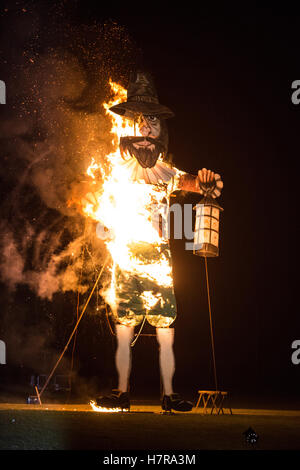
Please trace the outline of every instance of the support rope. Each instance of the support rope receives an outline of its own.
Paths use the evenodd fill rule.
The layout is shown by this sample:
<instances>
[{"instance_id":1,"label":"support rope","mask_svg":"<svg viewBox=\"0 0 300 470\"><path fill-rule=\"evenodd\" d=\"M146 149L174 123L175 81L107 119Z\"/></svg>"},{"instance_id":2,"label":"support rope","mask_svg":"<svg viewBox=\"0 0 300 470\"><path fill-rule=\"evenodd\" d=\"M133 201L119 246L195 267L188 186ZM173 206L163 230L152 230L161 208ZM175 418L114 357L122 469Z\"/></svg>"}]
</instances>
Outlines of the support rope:
<instances>
[{"instance_id":1,"label":"support rope","mask_svg":"<svg viewBox=\"0 0 300 470\"><path fill-rule=\"evenodd\" d=\"M146 318L146 314L143 319L142 325L141 326L137 334L136 335L135 339L132 341L130 346L133 347L135 344L137 340L140 335L142 330L145 323Z\"/></svg>"},{"instance_id":2,"label":"support rope","mask_svg":"<svg viewBox=\"0 0 300 470\"><path fill-rule=\"evenodd\" d=\"M73 343L72 353L71 360L71 364L69 376L69 396L70 398L72 387L72 379L74 362L74 358L76 343L77 336L78 330L76 330L76 331ZM78 322L79 315L79 311L80 295L79 286L78 287L77 293L76 312L76 319ZM82 277L83 270L84 252L84 246L82 247L81 258L81 267L79 280L79 284L80 285ZM85 225L83 237L83 239L85 239L86 225Z\"/></svg>"}]
</instances>

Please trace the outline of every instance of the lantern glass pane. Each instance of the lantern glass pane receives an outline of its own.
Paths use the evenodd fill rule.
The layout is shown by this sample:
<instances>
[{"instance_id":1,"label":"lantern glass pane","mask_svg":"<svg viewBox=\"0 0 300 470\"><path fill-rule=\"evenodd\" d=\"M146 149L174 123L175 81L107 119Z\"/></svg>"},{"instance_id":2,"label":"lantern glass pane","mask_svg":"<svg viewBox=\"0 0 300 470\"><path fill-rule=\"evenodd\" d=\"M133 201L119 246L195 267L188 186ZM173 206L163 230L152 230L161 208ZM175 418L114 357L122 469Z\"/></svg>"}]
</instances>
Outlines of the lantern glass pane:
<instances>
[{"instance_id":1,"label":"lantern glass pane","mask_svg":"<svg viewBox=\"0 0 300 470\"><path fill-rule=\"evenodd\" d=\"M204 206L204 215L211 215L211 206Z\"/></svg>"},{"instance_id":2,"label":"lantern glass pane","mask_svg":"<svg viewBox=\"0 0 300 470\"><path fill-rule=\"evenodd\" d=\"M219 212L220 212L218 208L213 207L212 210L212 216L218 219L219 221Z\"/></svg>"},{"instance_id":3,"label":"lantern glass pane","mask_svg":"<svg viewBox=\"0 0 300 470\"><path fill-rule=\"evenodd\" d=\"M210 232L211 234L210 230L203 230L203 242L205 243L209 243L210 241Z\"/></svg>"},{"instance_id":4,"label":"lantern glass pane","mask_svg":"<svg viewBox=\"0 0 300 470\"><path fill-rule=\"evenodd\" d=\"M204 236L203 232L204 232L203 230L199 230L197 239L197 243L202 244L204 241Z\"/></svg>"},{"instance_id":5,"label":"lantern glass pane","mask_svg":"<svg viewBox=\"0 0 300 470\"><path fill-rule=\"evenodd\" d=\"M217 247L218 247L219 237L218 233L213 231L211 233L211 244L212 244Z\"/></svg>"},{"instance_id":6,"label":"lantern glass pane","mask_svg":"<svg viewBox=\"0 0 300 470\"><path fill-rule=\"evenodd\" d=\"M204 219L204 228L208 228L208 230L211 226L211 219L212 221L211 217L205 216Z\"/></svg>"},{"instance_id":7,"label":"lantern glass pane","mask_svg":"<svg viewBox=\"0 0 300 470\"><path fill-rule=\"evenodd\" d=\"M202 215L196 217L196 226L195 224L196 231L199 230L199 229L204 227L204 216Z\"/></svg>"},{"instance_id":8,"label":"lantern glass pane","mask_svg":"<svg viewBox=\"0 0 300 470\"><path fill-rule=\"evenodd\" d=\"M219 231L219 221L213 218L211 220L211 228L217 231Z\"/></svg>"}]
</instances>

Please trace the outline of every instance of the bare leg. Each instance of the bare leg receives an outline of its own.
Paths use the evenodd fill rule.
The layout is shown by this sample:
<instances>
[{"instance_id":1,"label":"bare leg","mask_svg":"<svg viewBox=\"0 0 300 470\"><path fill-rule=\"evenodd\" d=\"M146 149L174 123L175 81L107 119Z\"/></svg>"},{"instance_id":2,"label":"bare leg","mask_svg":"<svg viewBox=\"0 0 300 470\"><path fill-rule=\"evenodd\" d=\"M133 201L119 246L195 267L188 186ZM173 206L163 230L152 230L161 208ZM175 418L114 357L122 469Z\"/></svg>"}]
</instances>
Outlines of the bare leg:
<instances>
[{"instance_id":1,"label":"bare leg","mask_svg":"<svg viewBox=\"0 0 300 470\"><path fill-rule=\"evenodd\" d=\"M131 348L130 344L132 340L134 329L134 327L125 326L120 324L116 325L116 332L118 344L115 358L116 362L116 366L118 374L119 380L118 385L118 389L123 392L127 392L128 387L128 383L131 369Z\"/></svg>"},{"instance_id":2,"label":"bare leg","mask_svg":"<svg viewBox=\"0 0 300 470\"><path fill-rule=\"evenodd\" d=\"M169 395L173 394L172 382L175 370L175 361L173 349L174 335L174 328L158 328L156 329L158 344L159 342L159 350L160 354L159 356L161 373L164 391L164 395Z\"/></svg>"}]
</instances>

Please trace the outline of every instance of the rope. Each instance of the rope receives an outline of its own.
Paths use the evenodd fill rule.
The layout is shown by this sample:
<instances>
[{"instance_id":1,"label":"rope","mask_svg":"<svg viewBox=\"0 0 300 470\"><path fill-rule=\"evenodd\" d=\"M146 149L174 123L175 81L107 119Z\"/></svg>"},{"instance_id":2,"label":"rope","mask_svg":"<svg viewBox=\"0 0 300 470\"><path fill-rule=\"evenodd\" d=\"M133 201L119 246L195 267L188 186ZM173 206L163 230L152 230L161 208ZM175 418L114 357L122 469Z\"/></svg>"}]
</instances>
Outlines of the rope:
<instances>
[{"instance_id":1,"label":"rope","mask_svg":"<svg viewBox=\"0 0 300 470\"><path fill-rule=\"evenodd\" d=\"M111 322L110 324L107 308L107 304L105 305L106 315L107 322L111 335L114 336L115 336L115 334L111 326Z\"/></svg>"},{"instance_id":2,"label":"rope","mask_svg":"<svg viewBox=\"0 0 300 470\"><path fill-rule=\"evenodd\" d=\"M145 323L146 318L146 314L143 319L143 320L142 324L137 334L136 335L135 339L132 341L131 346L132 347L134 346L138 338L139 337Z\"/></svg>"},{"instance_id":3,"label":"rope","mask_svg":"<svg viewBox=\"0 0 300 470\"><path fill-rule=\"evenodd\" d=\"M72 352L70 369L69 376L69 385L70 391L69 395L71 394L72 386L72 378L74 362L74 358L76 343L77 335L78 331L77 329L74 338ZM77 296L76 315L76 320L78 320L79 314L79 306L80 294L78 289Z\"/></svg>"},{"instance_id":4,"label":"rope","mask_svg":"<svg viewBox=\"0 0 300 470\"><path fill-rule=\"evenodd\" d=\"M40 393L40 397L42 395L53 375L56 369L64 355L73 337L83 316L96 287L106 265L108 260L108 255L100 271L93 287L80 315L72 332L61 354L52 370L47 379Z\"/></svg>"},{"instance_id":5,"label":"rope","mask_svg":"<svg viewBox=\"0 0 300 470\"><path fill-rule=\"evenodd\" d=\"M69 388L70 386L69 396L70 396L72 388L72 378L74 362L74 356L76 344L76 342L78 330L76 330L76 332L73 343L72 353L71 360L71 364L69 378ZM79 286L77 292L76 314L76 320L78 320L79 314L79 309L80 297ZM79 280L79 284L80 284L82 277L83 268L84 252L84 246L82 247L81 258L81 262L82 260L81 267ZM85 237L86 225L85 225L83 238Z\"/></svg>"},{"instance_id":6,"label":"rope","mask_svg":"<svg viewBox=\"0 0 300 470\"><path fill-rule=\"evenodd\" d=\"M206 281L207 287L208 303L209 311L210 327L211 339L212 349L213 361L214 371L215 391L219 390L218 389L217 375L216 364L215 354L214 339L213 331L212 316L211 309L210 294L207 263L207 257L205 257L205 261Z\"/></svg>"}]
</instances>

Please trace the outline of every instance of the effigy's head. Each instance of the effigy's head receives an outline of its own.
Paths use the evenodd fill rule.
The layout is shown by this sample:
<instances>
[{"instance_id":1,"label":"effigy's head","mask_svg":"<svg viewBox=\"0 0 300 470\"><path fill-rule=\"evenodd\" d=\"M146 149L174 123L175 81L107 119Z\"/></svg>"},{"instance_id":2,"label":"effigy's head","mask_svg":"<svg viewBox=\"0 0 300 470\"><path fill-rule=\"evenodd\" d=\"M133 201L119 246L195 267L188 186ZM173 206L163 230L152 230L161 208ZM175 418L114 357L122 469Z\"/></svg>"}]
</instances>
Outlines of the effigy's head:
<instances>
[{"instance_id":1,"label":"effigy's head","mask_svg":"<svg viewBox=\"0 0 300 470\"><path fill-rule=\"evenodd\" d=\"M155 165L159 156L167 154L168 144L168 132L166 123L166 119L174 116L173 112L165 106L159 103L157 95L152 78L147 72L137 72L131 75L127 92L127 101L116 105L110 108L110 110L126 118L134 121L139 130L139 136L128 136L120 138L120 148L122 156L127 152L131 157L135 157L143 168L150 168Z\"/></svg>"}]
</instances>

